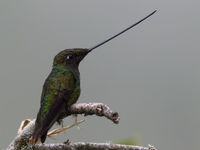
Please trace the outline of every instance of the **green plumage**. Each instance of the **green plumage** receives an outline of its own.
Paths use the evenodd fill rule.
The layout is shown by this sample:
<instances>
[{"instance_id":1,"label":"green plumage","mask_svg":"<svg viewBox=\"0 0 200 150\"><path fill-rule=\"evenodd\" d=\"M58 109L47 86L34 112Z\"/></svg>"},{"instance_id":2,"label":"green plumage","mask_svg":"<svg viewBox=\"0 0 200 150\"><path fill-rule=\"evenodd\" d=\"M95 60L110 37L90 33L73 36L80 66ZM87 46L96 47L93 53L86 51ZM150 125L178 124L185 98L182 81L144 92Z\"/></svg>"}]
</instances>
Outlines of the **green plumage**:
<instances>
[{"instance_id":1,"label":"green plumage","mask_svg":"<svg viewBox=\"0 0 200 150\"><path fill-rule=\"evenodd\" d=\"M78 67L81 60L87 55L88 51L88 49L69 49L62 51L54 57L53 67L51 72L45 81L42 92L40 105L40 109L38 113L32 138L33 143L36 143L39 138L40 138L42 143L45 141L48 130L51 128L56 121L60 122L60 117L62 117L62 113L67 111L67 108L77 101L79 97L80 93L80 77Z\"/></svg>"},{"instance_id":2,"label":"green plumage","mask_svg":"<svg viewBox=\"0 0 200 150\"><path fill-rule=\"evenodd\" d=\"M64 92L64 90L67 90L72 92L71 96L70 97L66 102L66 105L69 106L76 102L80 94L80 84L79 73L75 72L72 68L60 65L53 68L52 71L46 80L43 89L43 91L41 99L42 99L41 104L41 117L43 118L48 111L51 106L52 103L58 94L60 92Z\"/></svg>"}]
</instances>

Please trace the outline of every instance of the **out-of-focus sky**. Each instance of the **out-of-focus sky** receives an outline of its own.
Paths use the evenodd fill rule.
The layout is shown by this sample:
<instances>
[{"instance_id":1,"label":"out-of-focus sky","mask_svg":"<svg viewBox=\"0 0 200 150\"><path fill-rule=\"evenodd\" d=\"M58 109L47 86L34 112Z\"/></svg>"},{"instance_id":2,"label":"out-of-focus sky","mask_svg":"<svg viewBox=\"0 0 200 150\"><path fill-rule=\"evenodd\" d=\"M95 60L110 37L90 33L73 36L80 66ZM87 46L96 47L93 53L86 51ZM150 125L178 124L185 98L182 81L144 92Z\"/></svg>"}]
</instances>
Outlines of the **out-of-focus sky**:
<instances>
[{"instance_id":1,"label":"out-of-focus sky","mask_svg":"<svg viewBox=\"0 0 200 150\"><path fill-rule=\"evenodd\" d=\"M78 141L105 142L119 140L128 137L133 137L139 139L141 145L151 144L162 150L174 149L178 150L189 149L199 149L200 129L200 108L200 50L199 46L200 32L200 1L194 0L167 0L163 1L157 0L125 0L121 1L111 0L96 1L92 0L77 1L71 0L61 0L57 1L49 0L38 0L30 1L20 0L16 1L0 0L0 7L0 94L1 98L0 105L0 149L6 148L16 134L18 127L23 119L35 117L39 108L40 97L43 83L51 69L53 58L58 52L64 49L77 47L88 48L130 25L157 9L157 13L150 18L133 29L107 44L95 50L80 63L81 83L82 93L78 102L102 102L109 105L113 110L118 111L121 119L118 126L106 119L93 116L85 117L86 121L81 126L81 130L71 129L63 134L46 142L63 142L69 138L72 142ZM73 120L69 117L64 124L70 124Z\"/></svg>"}]
</instances>

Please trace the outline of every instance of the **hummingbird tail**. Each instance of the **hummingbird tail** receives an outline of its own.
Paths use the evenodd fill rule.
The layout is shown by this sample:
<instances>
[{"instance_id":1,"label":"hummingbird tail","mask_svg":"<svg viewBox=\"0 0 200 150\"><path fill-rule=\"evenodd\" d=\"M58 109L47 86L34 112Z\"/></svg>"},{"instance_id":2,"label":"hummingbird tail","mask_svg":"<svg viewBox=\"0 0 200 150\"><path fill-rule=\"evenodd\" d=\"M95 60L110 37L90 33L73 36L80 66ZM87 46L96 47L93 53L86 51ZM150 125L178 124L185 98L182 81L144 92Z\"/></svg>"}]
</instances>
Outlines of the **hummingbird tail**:
<instances>
[{"instance_id":1,"label":"hummingbird tail","mask_svg":"<svg viewBox=\"0 0 200 150\"><path fill-rule=\"evenodd\" d=\"M47 133L49 129L50 128L45 128L45 127L41 125L41 122L39 118L37 117L36 121L35 122L35 127L31 138L31 142L34 144L42 142L43 144L46 139ZM40 113L39 111L38 116Z\"/></svg>"},{"instance_id":2,"label":"hummingbird tail","mask_svg":"<svg viewBox=\"0 0 200 150\"><path fill-rule=\"evenodd\" d=\"M34 144L41 143L39 142L44 143L45 141L47 136L48 130L49 130L51 126L45 128L45 126L40 126L37 121L38 120L36 120L34 132L33 133L30 141Z\"/></svg>"},{"instance_id":3,"label":"hummingbird tail","mask_svg":"<svg viewBox=\"0 0 200 150\"><path fill-rule=\"evenodd\" d=\"M32 137L31 136L30 141L34 144L40 143L41 139L41 130L34 130Z\"/></svg>"},{"instance_id":4,"label":"hummingbird tail","mask_svg":"<svg viewBox=\"0 0 200 150\"><path fill-rule=\"evenodd\" d=\"M43 143L45 142L48 131L53 125L55 122L60 120L60 116L65 109L66 109L66 105L65 98L69 98L69 93L67 96L62 93L59 93L52 104L47 113L45 113L44 117L40 117L42 116L42 110L41 108L37 116L37 118L35 124L35 128L32 136L33 138L33 143L36 143L38 139L41 139L42 144Z\"/></svg>"},{"instance_id":5,"label":"hummingbird tail","mask_svg":"<svg viewBox=\"0 0 200 150\"><path fill-rule=\"evenodd\" d=\"M41 143L44 143L46 139L47 135L47 132L45 132L41 137Z\"/></svg>"},{"instance_id":6,"label":"hummingbird tail","mask_svg":"<svg viewBox=\"0 0 200 150\"><path fill-rule=\"evenodd\" d=\"M34 144L37 144L41 142L42 143L44 143L46 139L48 131L48 130L43 129L41 128L37 128L37 124L36 122L36 127L33 133L31 139L30 137L30 141Z\"/></svg>"}]
</instances>

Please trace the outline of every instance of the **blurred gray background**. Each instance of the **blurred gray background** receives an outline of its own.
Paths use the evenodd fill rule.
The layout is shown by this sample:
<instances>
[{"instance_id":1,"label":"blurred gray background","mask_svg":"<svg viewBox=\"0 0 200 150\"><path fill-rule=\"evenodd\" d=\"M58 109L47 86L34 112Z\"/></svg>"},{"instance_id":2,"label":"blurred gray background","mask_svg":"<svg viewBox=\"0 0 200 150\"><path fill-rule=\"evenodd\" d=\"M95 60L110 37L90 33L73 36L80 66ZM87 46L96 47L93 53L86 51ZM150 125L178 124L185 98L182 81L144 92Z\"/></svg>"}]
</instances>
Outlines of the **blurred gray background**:
<instances>
[{"instance_id":1,"label":"blurred gray background","mask_svg":"<svg viewBox=\"0 0 200 150\"><path fill-rule=\"evenodd\" d=\"M64 49L77 47L88 48L116 33L157 9L157 13L143 23L105 45L97 49L86 57L80 65L82 94L78 102L102 102L109 105L112 109L119 112L121 119L117 126L107 119L94 116L85 117L86 121L81 126L80 130L74 128L46 142L62 142L68 139L72 141L108 142L130 137L138 139L141 145L151 144L162 150L174 149L178 150L189 149L199 149L200 128L200 99L200 51L199 47L200 29L200 0L167 0L163 1L157 0L103 0L99 1L89 0L80 1L68 0L36 0L32 1L22 0L14 1L0 0L0 94L1 98L0 105L0 149L5 149L14 137L22 120L35 117L39 108L40 97L43 83L51 69L53 58L58 52ZM70 124L74 121L70 118L65 120L65 125Z\"/></svg>"}]
</instances>

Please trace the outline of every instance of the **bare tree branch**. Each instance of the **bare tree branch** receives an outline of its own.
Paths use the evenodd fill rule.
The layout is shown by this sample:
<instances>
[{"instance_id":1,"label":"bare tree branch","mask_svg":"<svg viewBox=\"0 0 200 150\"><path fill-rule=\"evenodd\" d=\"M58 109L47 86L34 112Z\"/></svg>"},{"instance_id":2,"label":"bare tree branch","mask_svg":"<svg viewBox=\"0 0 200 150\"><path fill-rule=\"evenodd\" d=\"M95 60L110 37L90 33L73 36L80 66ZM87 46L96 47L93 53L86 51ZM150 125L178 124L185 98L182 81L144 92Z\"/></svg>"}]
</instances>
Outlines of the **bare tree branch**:
<instances>
[{"instance_id":1,"label":"bare tree branch","mask_svg":"<svg viewBox=\"0 0 200 150\"><path fill-rule=\"evenodd\" d=\"M68 116L72 114L84 114L85 116L90 115L94 115L94 114L98 116L102 116L106 117L106 118L111 120L116 124L118 124L120 119L118 114L117 112L113 112L108 106L102 103L78 103L80 104L75 104L71 106L67 113L66 113L64 117Z\"/></svg>"},{"instance_id":2,"label":"bare tree branch","mask_svg":"<svg viewBox=\"0 0 200 150\"><path fill-rule=\"evenodd\" d=\"M35 125L35 119L33 120L26 126L24 128L20 133L20 134L17 135L7 148L7 150L20 150L24 148L29 147L29 139L32 135Z\"/></svg>"},{"instance_id":3,"label":"bare tree branch","mask_svg":"<svg viewBox=\"0 0 200 150\"><path fill-rule=\"evenodd\" d=\"M114 144L108 143L93 143L77 142L79 143L65 144L43 144L35 145L34 150L156 150L156 148L152 146L146 147L139 146L127 145Z\"/></svg>"},{"instance_id":4,"label":"bare tree branch","mask_svg":"<svg viewBox=\"0 0 200 150\"><path fill-rule=\"evenodd\" d=\"M113 112L107 105L100 103L81 103L79 104L75 104L70 107L63 115L62 118L64 118L70 115L78 114L91 115L104 116L112 121L117 124L118 122L119 124L119 117L117 112ZM20 133L20 134L16 136L16 137L11 143L8 147L7 150L21 149L24 147L28 148L27 147L29 143L30 145L29 139L32 135L32 133L34 129L35 124L35 120L32 120L28 125L24 127L24 128Z\"/></svg>"},{"instance_id":5,"label":"bare tree branch","mask_svg":"<svg viewBox=\"0 0 200 150\"><path fill-rule=\"evenodd\" d=\"M8 150L156 150L153 146L145 147L139 146L125 145L106 143L87 143L81 142L75 143L71 143L63 144L65 143L51 144L37 144L33 146L30 142L29 139L32 135L34 128L35 124L35 120L29 120L30 122L25 127L18 131L19 134L18 134L10 144L7 149ZM78 114L91 115L103 116L107 118L115 123L119 123L119 117L117 112L113 112L107 105L100 103L82 103L78 104L75 104L71 106L68 110L68 111L63 114L62 118L64 118L70 115Z\"/></svg>"}]
</instances>

